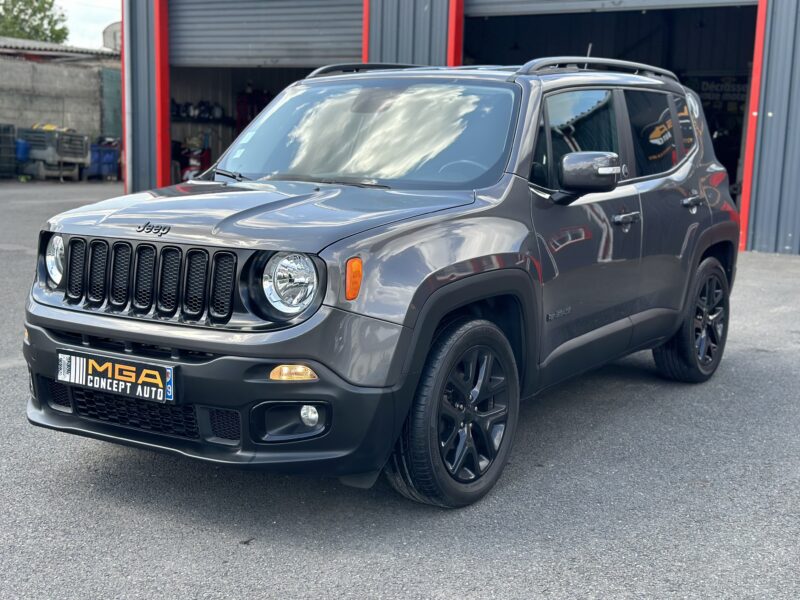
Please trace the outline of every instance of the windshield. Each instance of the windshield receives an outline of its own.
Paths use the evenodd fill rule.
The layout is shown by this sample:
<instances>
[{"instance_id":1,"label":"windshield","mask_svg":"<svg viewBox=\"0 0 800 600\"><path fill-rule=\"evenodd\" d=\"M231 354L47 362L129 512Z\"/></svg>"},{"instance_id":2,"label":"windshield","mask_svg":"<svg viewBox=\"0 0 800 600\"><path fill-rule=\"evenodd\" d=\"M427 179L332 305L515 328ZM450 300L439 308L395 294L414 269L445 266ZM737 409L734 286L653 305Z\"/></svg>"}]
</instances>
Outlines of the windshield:
<instances>
[{"instance_id":1,"label":"windshield","mask_svg":"<svg viewBox=\"0 0 800 600\"><path fill-rule=\"evenodd\" d=\"M302 82L287 89L270 104L231 146L218 163L219 170L248 179L290 179L384 185L393 188L474 188L493 184L498 180L505 166L510 148L517 101L516 87L512 84L484 84L469 82L396 78L333 82Z\"/></svg>"}]
</instances>

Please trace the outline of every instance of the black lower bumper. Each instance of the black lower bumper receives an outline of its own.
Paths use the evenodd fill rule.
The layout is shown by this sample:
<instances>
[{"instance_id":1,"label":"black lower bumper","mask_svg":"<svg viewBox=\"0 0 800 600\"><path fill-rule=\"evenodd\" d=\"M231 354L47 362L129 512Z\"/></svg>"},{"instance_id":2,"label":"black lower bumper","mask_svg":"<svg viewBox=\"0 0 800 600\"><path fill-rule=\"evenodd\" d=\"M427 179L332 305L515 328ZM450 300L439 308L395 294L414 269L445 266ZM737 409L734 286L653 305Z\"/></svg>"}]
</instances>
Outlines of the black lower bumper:
<instances>
[{"instance_id":1,"label":"black lower bumper","mask_svg":"<svg viewBox=\"0 0 800 600\"><path fill-rule=\"evenodd\" d=\"M337 476L344 476L379 471L386 462L394 441L396 388L369 388L350 385L318 361L286 359L282 361L231 356L159 358L138 354L122 354L60 338L57 332L28 325L29 340L24 344L24 354L30 369L34 390L27 407L27 418L35 425L122 444L176 453L206 461L257 467L278 471ZM57 382L58 350L86 353L96 356L174 365L177 392L174 404L162 405L146 400L135 400ZM320 406L325 425L320 431L306 437L290 435L278 441L268 434L273 407L281 407L284 413L304 404ZM269 372L280 362L301 362L313 368L319 380L307 382L277 382L269 380ZM229 427L221 435L213 420L220 414L227 414ZM175 427L176 418L186 420Z\"/></svg>"}]
</instances>

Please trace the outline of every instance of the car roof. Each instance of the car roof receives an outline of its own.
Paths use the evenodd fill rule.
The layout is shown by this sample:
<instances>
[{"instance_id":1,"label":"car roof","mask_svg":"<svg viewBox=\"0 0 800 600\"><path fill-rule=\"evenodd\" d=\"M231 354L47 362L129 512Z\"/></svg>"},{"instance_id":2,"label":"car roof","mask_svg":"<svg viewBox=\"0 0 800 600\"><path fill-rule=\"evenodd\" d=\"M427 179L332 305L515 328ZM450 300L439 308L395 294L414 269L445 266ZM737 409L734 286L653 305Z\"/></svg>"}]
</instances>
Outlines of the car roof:
<instances>
[{"instance_id":1,"label":"car roof","mask_svg":"<svg viewBox=\"0 0 800 600\"><path fill-rule=\"evenodd\" d=\"M535 80L540 82L544 91L566 87L586 85L605 85L621 87L646 87L681 93L685 91L675 75L668 71L647 65L607 59L581 58L589 63L584 66L575 63L574 57L558 59L538 59L522 65L468 65L455 67L381 64L362 64L330 65L316 70L309 75L310 79L324 79L433 77L442 78L477 79L495 81ZM538 61L545 63L541 69L533 70L528 65ZM607 65L614 69L619 64L623 70L608 70ZM601 69L592 68L595 62Z\"/></svg>"}]
</instances>

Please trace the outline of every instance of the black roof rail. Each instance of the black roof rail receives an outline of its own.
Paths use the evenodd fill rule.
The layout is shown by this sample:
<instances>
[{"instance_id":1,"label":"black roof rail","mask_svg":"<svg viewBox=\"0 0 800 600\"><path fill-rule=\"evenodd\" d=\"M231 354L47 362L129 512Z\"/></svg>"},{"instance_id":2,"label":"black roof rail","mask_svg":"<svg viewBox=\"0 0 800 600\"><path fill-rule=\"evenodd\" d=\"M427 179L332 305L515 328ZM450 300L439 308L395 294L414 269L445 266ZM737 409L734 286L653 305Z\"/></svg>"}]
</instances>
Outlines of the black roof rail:
<instances>
[{"instance_id":1,"label":"black roof rail","mask_svg":"<svg viewBox=\"0 0 800 600\"><path fill-rule=\"evenodd\" d=\"M343 63L339 64L333 64L320 67L311 72L306 78L312 78L335 73L355 73L376 70L389 70L400 69L419 68L423 65L387 63Z\"/></svg>"},{"instance_id":2,"label":"black roof rail","mask_svg":"<svg viewBox=\"0 0 800 600\"><path fill-rule=\"evenodd\" d=\"M582 69L589 69L595 67L605 67L609 70L615 70L639 74L663 76L679 82L677 75L669 70L641 63L615 59L572 56L539 58L527 62L516 71L513 77L540 73L549 69L565 68Z\"/></svg>"}]
</instances>

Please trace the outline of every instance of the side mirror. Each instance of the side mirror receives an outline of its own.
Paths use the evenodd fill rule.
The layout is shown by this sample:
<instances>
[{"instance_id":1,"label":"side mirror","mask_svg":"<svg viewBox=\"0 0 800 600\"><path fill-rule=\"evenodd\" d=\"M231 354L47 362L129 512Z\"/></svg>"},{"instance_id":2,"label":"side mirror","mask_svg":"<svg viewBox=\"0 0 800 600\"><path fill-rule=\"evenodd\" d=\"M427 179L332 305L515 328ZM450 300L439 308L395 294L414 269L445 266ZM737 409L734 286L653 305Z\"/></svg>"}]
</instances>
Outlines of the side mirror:
<instances>
[{"instance_id":1,"label":"side mirror","mask_svg":"<svg viewBox=\"0 0 800 600\"><path fill-rule=\"evenodd\" d=\"M559 166L560 170L561 190L551 195L551 200L558 204L566 205L589 193L609 192L615 189L622 170L619 157L616 153L608 152L575 152L564 155Z\"/></svg>"}]
</instances>

